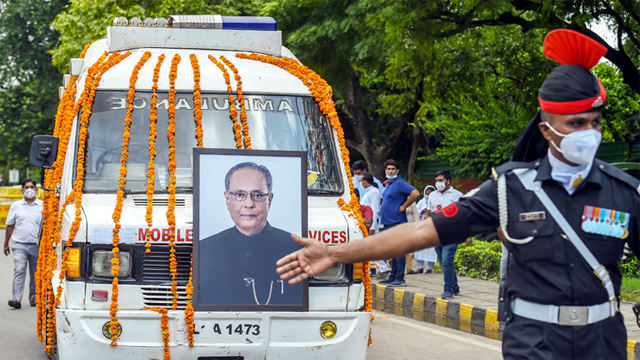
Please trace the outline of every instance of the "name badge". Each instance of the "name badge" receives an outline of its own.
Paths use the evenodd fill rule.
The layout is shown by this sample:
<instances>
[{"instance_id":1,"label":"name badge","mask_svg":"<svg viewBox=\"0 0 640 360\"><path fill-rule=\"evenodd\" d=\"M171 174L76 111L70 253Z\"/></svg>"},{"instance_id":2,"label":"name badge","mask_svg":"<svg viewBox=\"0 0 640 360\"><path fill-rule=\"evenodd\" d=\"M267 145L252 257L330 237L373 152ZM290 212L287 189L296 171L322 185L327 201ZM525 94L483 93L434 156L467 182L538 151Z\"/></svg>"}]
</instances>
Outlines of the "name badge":
<instances>
[{"instance_id":1,"label":"name badge","mask_svg":"<svg viewBox=\"0 0 640 360\"><path fill-rule=\"evenodd\" d=\"M519 219L521 222L526 221L544 220L546 218L546 214L544 211L542 211L537 212L519 213Z\"/></svg>"},{"instance_id":2,"label":"name badge","mask_svg":"<svg viewBox=\"0 0 640 360\"><path fill-rule=\"evenodd\" d=\"M625 239L629 236L629 230L630 215L631 214L615 210L590 206L585 206L583 214L581 227L584 232L608 236L616 238Z\"/></svg>"}]
</instances>

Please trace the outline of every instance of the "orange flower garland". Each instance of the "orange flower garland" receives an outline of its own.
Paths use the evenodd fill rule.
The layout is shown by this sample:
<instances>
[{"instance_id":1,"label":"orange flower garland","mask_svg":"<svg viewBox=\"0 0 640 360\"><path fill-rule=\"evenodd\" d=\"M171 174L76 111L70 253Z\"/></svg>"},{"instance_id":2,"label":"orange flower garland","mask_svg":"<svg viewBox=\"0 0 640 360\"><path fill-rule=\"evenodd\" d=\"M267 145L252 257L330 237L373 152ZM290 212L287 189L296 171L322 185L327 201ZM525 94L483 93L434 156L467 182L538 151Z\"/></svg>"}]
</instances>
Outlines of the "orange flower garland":
<instances>
[{"instance_id":1,"label":"orange flower garland","mask_svg":"<svg viewBox=\"0 0 640 360\"><path fill-rule=\"evenodd\" d=\"M161 332L163 336L163 341L164 345L163 349L164 351L164 355L163 360L170 360L171 358L169 350L169 344L170 334L168 324L169 319L167 314L168 310L164 308L158 307L144 307L143 310L147 310L157 312L161 314Z\"/></svg>"},{"instance_id":2,"label":"orange flower garland","mask_svg":"<svg viewBox=\"0 0 640 360\"><path fill-rule=\"evenodd\" d=\"M332 97L332 88L318 74L301 64L297 61L283 56L280 60L272 56L258 55L254 53L249 55L239 53L235 56L242 59L247 59L259 61L272 64L285 70L297 77L309 88L324 115L328 118L338 137L342 159L347 175L350 192L350 200L348 204L341 198L337 201L342 210L351 212L358 221L358 225L362 232L364 237L368 237L368 232L364 223L360 210L358 199L355 195L351 171L349 163L349 153L346 147L343 130L339 121ZM372 312L372 303L371 280L369 272L369 263L363 264L363 283L365 286L365 299L364 310L368 312ZM370 335L369 340L370 345L372 341Z\"/></svg>"},{"instance_id":3,"label":"orange flower garland","mask_svg":"<svg viewBox=\"0 0 640 360\"><path fill-rule=\"evenodd\" d=\"M192 299L193 293L193 252L191 253L190 266L189 279L186 288L186 294L187 302L185 310L185 322L187 325L188 339L190 348L194 346L194 337L193 337L195 329L194 318L194 311Z\"/></svg>"},{"instance_id":4,"label":"orange flower garland","mask_svg":"<svg viewBox=\"0 0 640 360\"><path fill-rule=\"evenodd\" d=\"M130 80L128 95L128 100L123 137L121 164L119 183L117 192L116 205L112 217L115 225L113 231L112 249L113 257L111 261L112 265L111 275L113 275L110 311L111 318L110 322L111 342L111 346L117 346L118 330L119 321L116 316L118 309L118 303L119 291L118 287L119 281L119 245L120 239L119 234L121 226L120 222L122 215L124 192L126 184L127 166L130 136L130 129L132 122L131 116L134 109L133 105L135 98L135 86L137 82L139 71L152 55L148 50L142 56L138 62L134 67Z\"/></svg>"},{"instance_id":5,"label":"orange flower garland","mask_svg":"<svg viewBox=\"0 0 640 360\"><path fill-rule=\"evenodd\" d=\"M197 58L195 54L191 54L190 57L191 62L194 73L194 120L196 124L196 132L197 146L202 149L203 145L202 114L201 100L200 73L200 69ZM194 311L192 298L193 294L193 280L192 276L193 272L193 253L191 253L190 270L188 282L186 288L186 295L185 320L187 327L189 346L194 347L194 337L193 337L195 329L194 318Z\"/></svg>"},{"instance_id":6,"label":"orange flower garland","mask_svg":"<svg viewBox=\"0 0 640 360\"><path fill-rule=\"evenodd\" d=\"M202 121L201 91L200 80L200 69L197 58L195 54L190 54L190 59L192 66L194 74L194 91L193 95L194 103L194 119L196 127L195 133L197 141L197 146L202 149L203 145L203 136Z\"/></svg>"},{"instance_id":7,"label":"orange flower garland","mask_svg":"<svg viewBox=\"0 0 640 360\"><path fill-rule=\"evenodd\" d=\"M155 190L155 163L156 149L157 127L157 101L158 97L157 93L158 87L159 73L162 65L165 59L165 55L161 54L154 69L152 91L150 106L149 145L149 159L147 177L147 202L145 218L148 226L146 235L145 252L150 254L151 242L150 244L151 232L151 227L153 223L153 217L152 213L153 209L153 197Z\"/></svg>"},{"instance_id":8,"label":"orange flower garland","mask_svg":"<svg viewBox=\"0 0 640 360\"><path fill-rule=\"evenodd\" d=\"M235 75L234 77L237 83L237 89L238 101L240 105L240 113L243 133L244 139L244 143L245 149L251 149L251 139L249 135L249 129L245 103L244 98L242 92L242 83L241 78L236 67L228 60L224 56L220 56L220 59L232 70Z\"/></svg>"},{"instance_id":9,"label":"orange flower garland","mask_svg":"<svg viewBox=\"0 0 640 360\"><path fill-rule=\"evenodd\" d=\"M177 300L179 296L177 289L177 260L175 254L175 226L176 228L175 215L176 187L176 178L175 171L177 166L176 159L175 130L176 132L175 107L175 100L176 94L175 85L175 81L177 77L177 68L181 58L177 53L172 60L169 76L170 82L170 87L168 99L169 105L168 111L169 119L168 133L169 151L169 162L168 166L169 172L169 181L168 190L169 194L168 207L166 214L169 231L170 263L171 286L172 302L172 310L177 310Z\"/></svg>"},{"instance_id":10,"label":"orange flower garland","mask_svg":"<svg viewBox=\"0 0 640 360\"><path fill-rule=\"evenodd\" d=\"M235 100L232 94L232 89L231 85L230 76L228 72L222 63L218 62L213 56L209 55L208 57L214 64L220 68L223 73L229 96L229 100L230 118L233 124L233 130L235 138L236 144L236 148L242 148L242 131L241 133L242 126L236 122L238 113L235 104Z\"/></svg>"},{"instance_id":11,"label":"orange flower garland","mask_svg":"<svg viewBox=\"0 0 640 360\"><path fill-rule=\"evenodd\" d=\"M72 223L66 243L66 247L71 247L75 238L81 222L82 190L85 171L84 165L85 159L85 149L87 137L87 130L93 104L96 89L99 84L101 77L105 72L131 54L129 51L123 55L116 52L110 55L104 63L97 63L97 69L93 77L87 76L85 80L85 89L86 95L82 104L82 111L80 119L80 124L78 148L76 174L76 178L73 189L62 208L59 217L60 219L66 209L66 205L73 199L76 208L74 221ZM64 251L60 275L61 282L57 289L56 298L54 306L57 307L62 291L62 282L66 274L68 256L68 252Z\"/></svg>"}]
</instances>

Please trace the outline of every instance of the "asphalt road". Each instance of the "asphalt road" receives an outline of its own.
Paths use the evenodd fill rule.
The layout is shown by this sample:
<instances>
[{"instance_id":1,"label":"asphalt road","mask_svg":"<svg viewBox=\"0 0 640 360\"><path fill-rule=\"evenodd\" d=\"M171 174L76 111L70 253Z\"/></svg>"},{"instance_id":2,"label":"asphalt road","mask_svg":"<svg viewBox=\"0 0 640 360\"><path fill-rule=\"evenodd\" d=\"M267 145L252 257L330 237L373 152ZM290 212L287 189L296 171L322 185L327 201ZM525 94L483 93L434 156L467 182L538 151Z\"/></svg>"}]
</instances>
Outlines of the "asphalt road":
<instances>
[{"instance_id":1,"label":"asphalt road","mask_svg":"<svg viewBox=\"0 0 640 360\"><path fill-rule=\"evenodd\" d=\"M44 360L48 359L44 352L43 345L37 340L36 327L36 307L29 307L28 294L28 281L25 287L25 291L23 296L21 309L16 310L8 306L8 302L12 297L13 259L12 254L5 257L3 253L0 257L0 329L2 329L0 337L0 360L20 360L24 359L35 360ZM0 239L4 242L5 234L4 227L0 231Z\"/></svg>"},{"instance_id":2,"label":"asphalt road","mask_svg":"<svg viewBox=\"0 0 640 360\"><path fill-rule=\"evenodd\" d=\"M368 347L367 360L407 360L424 359L435 360L470 359L479 360L502 359L500 341L428 323L418 321L374 310L375 319L372 326L372 333L373 343Z\"/></svg>"},{"instance_id":3,"label":"asphalt road","mask_svg":"<svg viewBox=\"0 0 640 360\"><path fill-rule=\"evenodd\" d=\"M499 341L397 316L375 311L376 319L373 324L373 344L368 347L367 360L393 360L427 358L431 360L442 359L472 359L476 360L493 359L501 359ZM13 272L13 259L11 254L7 257L0 255L0 326L2 330L0 338L0 360L28 359L33 360L47 360L42 344L37 340L36 329L36 308L28 306L28 287L24 290L22 309L16 310L6 304L11 298L11 288ZM4 228L0 232L0 239L4 240Z\"/></svg>"}]
</instances>

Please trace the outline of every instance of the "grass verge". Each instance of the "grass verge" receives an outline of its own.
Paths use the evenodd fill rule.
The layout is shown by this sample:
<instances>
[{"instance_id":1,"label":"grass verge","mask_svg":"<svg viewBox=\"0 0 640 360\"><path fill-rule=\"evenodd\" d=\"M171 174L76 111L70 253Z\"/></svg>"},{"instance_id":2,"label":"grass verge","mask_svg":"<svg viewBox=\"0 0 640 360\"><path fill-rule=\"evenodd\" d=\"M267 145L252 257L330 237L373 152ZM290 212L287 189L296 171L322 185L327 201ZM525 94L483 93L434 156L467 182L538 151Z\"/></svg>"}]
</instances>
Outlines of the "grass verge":
<instances>
[{"instance_id":1,"label":"grass verge","mask_svg":"<svg viewBox=\"0 0 640 360\"><path fill-rule=\"evenodd\" d=\"M622 280L621 293L620 300L627 301L636 302L640 301L640 278L636 277L623 277Z\"/></svg>"}]
</instances>

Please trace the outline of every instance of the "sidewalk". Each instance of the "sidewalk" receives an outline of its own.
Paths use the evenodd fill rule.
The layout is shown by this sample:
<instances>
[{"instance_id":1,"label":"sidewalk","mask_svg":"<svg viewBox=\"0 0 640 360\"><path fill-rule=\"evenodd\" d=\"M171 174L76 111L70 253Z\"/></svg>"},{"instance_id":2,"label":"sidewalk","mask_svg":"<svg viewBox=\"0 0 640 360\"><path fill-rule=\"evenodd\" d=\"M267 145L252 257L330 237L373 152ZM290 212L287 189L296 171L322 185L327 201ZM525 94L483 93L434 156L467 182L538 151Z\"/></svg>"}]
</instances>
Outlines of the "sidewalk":
<instances>
[{"instance_id":1,"label":"sidewalk","mask_svg":"<svg viewBox=\"0 0 640 360\"><path fill-rule=\"evenodd\" d=\"M388 287L383 284L376 284L378 280L373 280L373 287L374 309L385 311L390 313L465 331L496 339L501 339L504 324L497 322L497 303L499 286L497 282L458 276L458 281L460 288L460 294L449 301L440 299L443 289L443 273L438 273L409 275L405 276L407 287ZM635 323L635 318L631 309L633 302L622 302L620 310L624 317L628 335L628 359L640 360L640 329Z\"/></svg>"}]
</instances>

